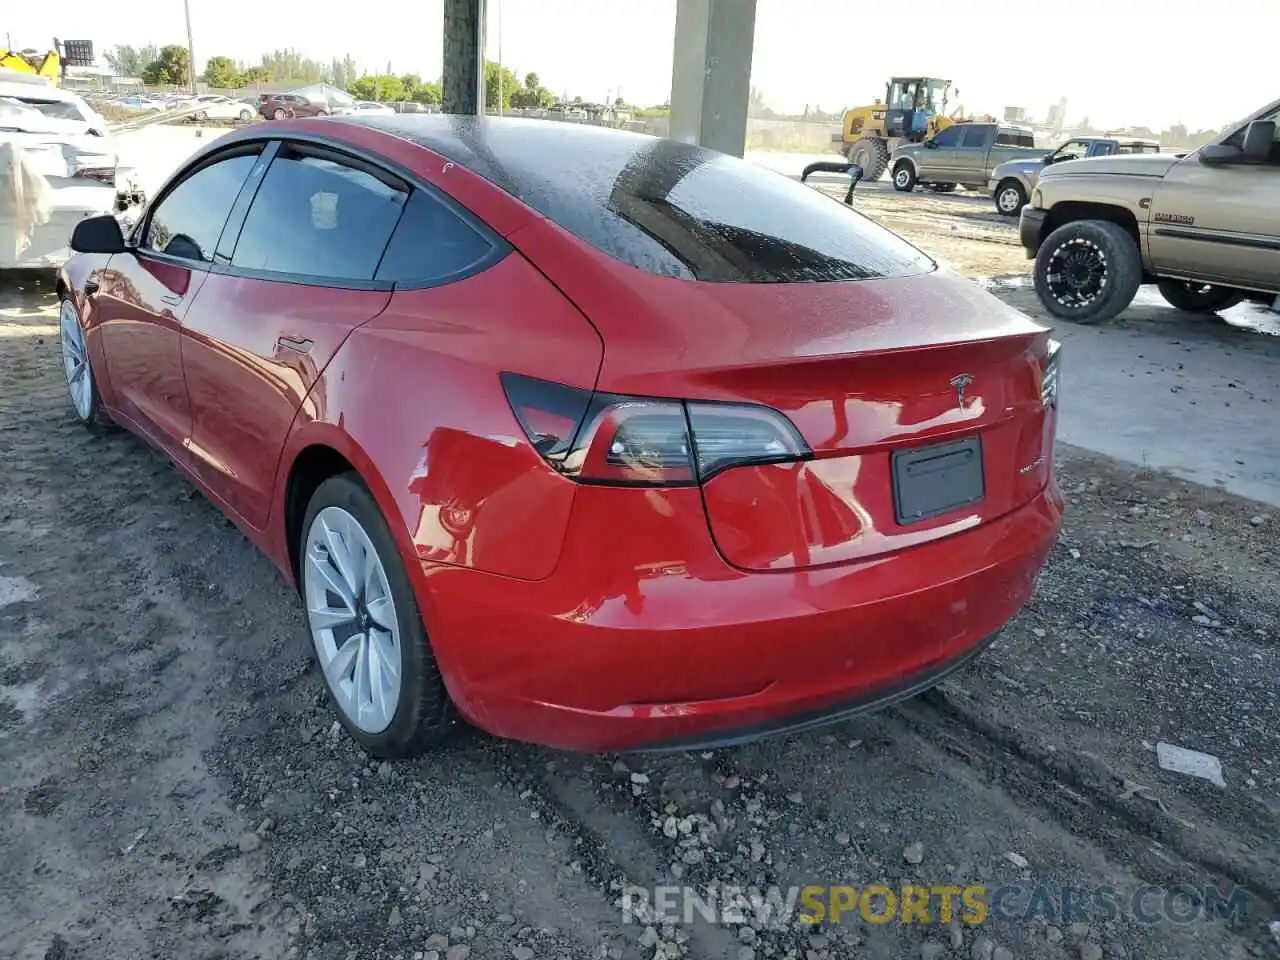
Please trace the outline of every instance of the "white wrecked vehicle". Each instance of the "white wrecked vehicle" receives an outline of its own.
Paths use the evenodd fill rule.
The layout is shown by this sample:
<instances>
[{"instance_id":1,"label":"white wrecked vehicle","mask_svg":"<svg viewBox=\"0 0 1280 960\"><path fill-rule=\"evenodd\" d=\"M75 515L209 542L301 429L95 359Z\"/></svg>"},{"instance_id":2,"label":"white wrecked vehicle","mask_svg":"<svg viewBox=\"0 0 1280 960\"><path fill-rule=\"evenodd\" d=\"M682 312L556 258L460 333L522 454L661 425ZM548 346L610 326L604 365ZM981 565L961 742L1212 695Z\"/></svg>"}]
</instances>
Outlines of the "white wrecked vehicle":
<instances>
[{"instance_id":1,"label":"white wrecked vehicle","mask_svg":"<svg viewBox=\"0 0 1280 960\"><path fill-rule=\"evenodd\" d=\"M119 160L103 119L76 94L47 85L38 78L17 79L20 75L0 71L0 269L58 267L70 257L69 240L75 225L83 218L114 212L123 213L143 200L130 177L119 169Z\"/></svg>"}]
</instances>

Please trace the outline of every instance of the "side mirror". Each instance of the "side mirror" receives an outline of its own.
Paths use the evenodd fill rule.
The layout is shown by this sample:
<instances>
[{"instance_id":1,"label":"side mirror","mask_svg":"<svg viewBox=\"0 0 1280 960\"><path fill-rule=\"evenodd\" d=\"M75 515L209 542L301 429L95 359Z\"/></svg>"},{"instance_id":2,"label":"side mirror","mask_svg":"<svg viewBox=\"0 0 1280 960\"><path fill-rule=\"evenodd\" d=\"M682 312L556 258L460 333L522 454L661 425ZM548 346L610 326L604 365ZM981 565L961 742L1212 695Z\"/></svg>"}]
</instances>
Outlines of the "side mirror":
<instances>
[{"instance_id":1,"label":"side mirror","mask_svg":"<svg viewBox=\"0 0 1280 960\"><path fill-rule=\"evenodd\" d=\"M1275 139L1276 122L1259 120L1251 123L1246 127L1240 146L1227 143L1208 144L1200 150L1198 157L1201 162L1209 165L1220 164L1268 162Z\"/></svg>"},{"instance_id":2,"label":"side mirror","mask_svg":"<svg viewBox=\"0 0 1280 960\"><path fill-rule=\"evenodd\" d=\"M116 254L125 252L126 247L122 229L117 219L111 215L100 215L81 220L74 228L70 242L71 249L78 253Z\"/></svg>"}]
</instances>

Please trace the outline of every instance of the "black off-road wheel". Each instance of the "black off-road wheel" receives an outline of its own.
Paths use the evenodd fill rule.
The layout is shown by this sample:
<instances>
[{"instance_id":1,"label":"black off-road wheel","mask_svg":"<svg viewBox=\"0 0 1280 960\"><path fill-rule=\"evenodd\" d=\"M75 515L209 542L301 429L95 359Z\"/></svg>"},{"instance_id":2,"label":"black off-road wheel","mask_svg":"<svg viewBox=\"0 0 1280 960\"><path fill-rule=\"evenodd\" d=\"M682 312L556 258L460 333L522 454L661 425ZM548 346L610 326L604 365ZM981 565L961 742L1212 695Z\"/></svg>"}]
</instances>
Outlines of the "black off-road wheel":
<instances>
[{"instance_id":1,"label":"black off-road wheel","mask_svg":"<svg viewBox=\"0 0 1280 960\"><path fill-rule=\"evenodd\" d=\"M1157 286L1161 294L1170 305L1185 312L1199 314L1212 314L1229 309L1244 300L1244 295L1235 289L1190 281L1163 278L1157 281Z\"/></svg>"},{"instance_id":2,"label":"black off-road wheel","mask_svg":"<svg viewBox=\"0 0 1280 960\"><path fill-rule=\"evenodd\" d=\"M863 168L864 174L863 179L867 181L877 181L883 175L888 166L889 160L889 151L886 143L878 138L870 137L863 137L850 146L847 155L847 159Z\"/></svg>"},{"instance_id":3,"label":"black off-road wheel","mask_svg":"<svg viewBox=\"0 0 1280 960\"><path fill-rule=\"evenodd\" d=\"M917 176L913 166L909 161L903 160L896 165L893 174L893 183L894 189L900 192L912 192L917 184Z\"/></svg>"},{"instance_id":4,"label":"black off-road wheel","mask_svg":"<svg viewBox=\"0 0 1280 960\"><path fill-rule=\"evenodd\" d=\"M1137 243L1123 227L1109 221L1081 220L1066 224L1053 231L1040 247L1034 266L1034 285L1040 301L1050 313L1057 317L1083 324L1095 324L1110 321L1130 305L1142 281L1142 265Z\"/></svg>"},{"instance_id":5,"label":"black off-road wheel","mask_svg":"<svg viewBox=\"0 0 1280 960\"><path fill-rule=\"evenodd\" d=\"M387 523L372 495L353 472L326 479L312 497L302 526L298 548L298 578L309 632L328 693L341 724L358 744L375 757L391 759L411 757L442 741L456 728L455 711L436 662L410 580Z\"/></svg>"}]
</instances>

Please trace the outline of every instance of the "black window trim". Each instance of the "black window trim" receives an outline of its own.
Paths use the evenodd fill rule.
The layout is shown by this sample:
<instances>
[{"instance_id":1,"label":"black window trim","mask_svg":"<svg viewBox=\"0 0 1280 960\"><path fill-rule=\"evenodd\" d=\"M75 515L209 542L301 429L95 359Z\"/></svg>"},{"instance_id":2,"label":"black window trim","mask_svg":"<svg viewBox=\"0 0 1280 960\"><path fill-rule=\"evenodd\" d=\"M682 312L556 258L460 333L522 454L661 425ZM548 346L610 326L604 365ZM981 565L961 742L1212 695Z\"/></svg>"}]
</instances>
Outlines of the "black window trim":
<instances>
[{"instance_id":1,"label":"black window trim","mask_svg":"<svg viewBox=\"0 0 1280 960\"><path fill-rule=\"evenodd\" d=\"M130 237L140 240L150 223L152 213L175 187L205 167L237 155L251 154L267 159L267 163L254 166L234 201L215 248L213 262L195 261L139 247L140 252L165 262L222 275L311 286L368 291L421 290L455 283L491 269L514 249L487 224L451 196L406 168L355 146L319 135L300 132L250 135L197 158L166 184ZM361 280L248 269L217 261L223 249L235 250L253 199L280 151L286 147L342 163L370 174L388 186L420 192L441 205L489 244L489 252L461 270L428 279L395 281ZM384 247L383 256L399 226L398 219ZM252 192L240 211L241 201L252 186ZM410 204L408 195L401 209L401 217Z\"/></svg>"},{"instance_id":2,"label":"black window trim","mask_svg":"<svg viewBox=\"0 0 1280 960\"><path fill-rule=\"evenodd\" d=\"M213 165L240 156L260 156L266 148L266 142L262 140L238 141L221 149L202 155L169 179L156 197L147 207L146 215L139 220L130 234L128 242L135 253L167 263L205 271L214 266L214 262L181 257L144 246L144 239L149 232L154 214L172 192L196 174ZM227 225L225 220L215 248L215 253ZM234 210L236 200L228 210L228 219ZM245 182L253 178L252 169Z\"/></svg>"}]
</instances>

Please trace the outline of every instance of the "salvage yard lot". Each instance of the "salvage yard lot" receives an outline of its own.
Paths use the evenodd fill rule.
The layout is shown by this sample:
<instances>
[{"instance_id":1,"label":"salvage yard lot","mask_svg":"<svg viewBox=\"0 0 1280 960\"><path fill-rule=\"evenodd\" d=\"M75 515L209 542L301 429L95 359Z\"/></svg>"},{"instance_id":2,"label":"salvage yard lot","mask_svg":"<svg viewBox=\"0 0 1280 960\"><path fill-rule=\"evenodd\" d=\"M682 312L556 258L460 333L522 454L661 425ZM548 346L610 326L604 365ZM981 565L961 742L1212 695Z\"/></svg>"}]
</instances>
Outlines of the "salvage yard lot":
<instances>
[{"instance_id":1,"label":"salvage yard lot","mask_svg":"<svg viewBox=\"0 0 1280 960\"><path fill-rule=\"evenodd\" d=\"M160 457L126 434L92 438L72 422L56 350L56 310L47 288L28 282L0 287L0 770L0 957L47 958L183 957L695 958L1236 958L1276 956L1280 946L1268 923L1280 915L1280 510L1071 447L1059 447L1059 478L1070 504L1064 532L1032 602L984 656L928 695L869 718L740 749L657 757L583 757L493 740L474 732L411 764L373 764L333 728L295 599L268 563ZM1019 887L983 925L928 923L867 923L855 913L821 928L627 923L617 904L622 886L741 884ZM1013 227L976 199L858 190L856 204L963 272L988 279L1027 273ZM1280 358L1280 339L1140 305L1105 336L1159 350L1176 340L1190 345L1185 363L1257 365ZM1062 913L1062 888L1114 887L1122 905L1142 886L1243 889L1249 908L1234 921L1179 923ZM1226 787L1159 769L1153 745L1162 741L1218 756ZM1211 479L1268 492L1267 462L1249 453ZM1005 280L994 291L1039 316L1031 291ZM1241 433L1195 438L1249 450L1267 445ZM1027 911L1029 894L1040 884L1052 902ZM1258 406L1273 384L1246 383ZM1102 335L1064 330L1068 346ZM1075 404L1068 358L1063 403Z\"/></svg>"}]
</instances>

